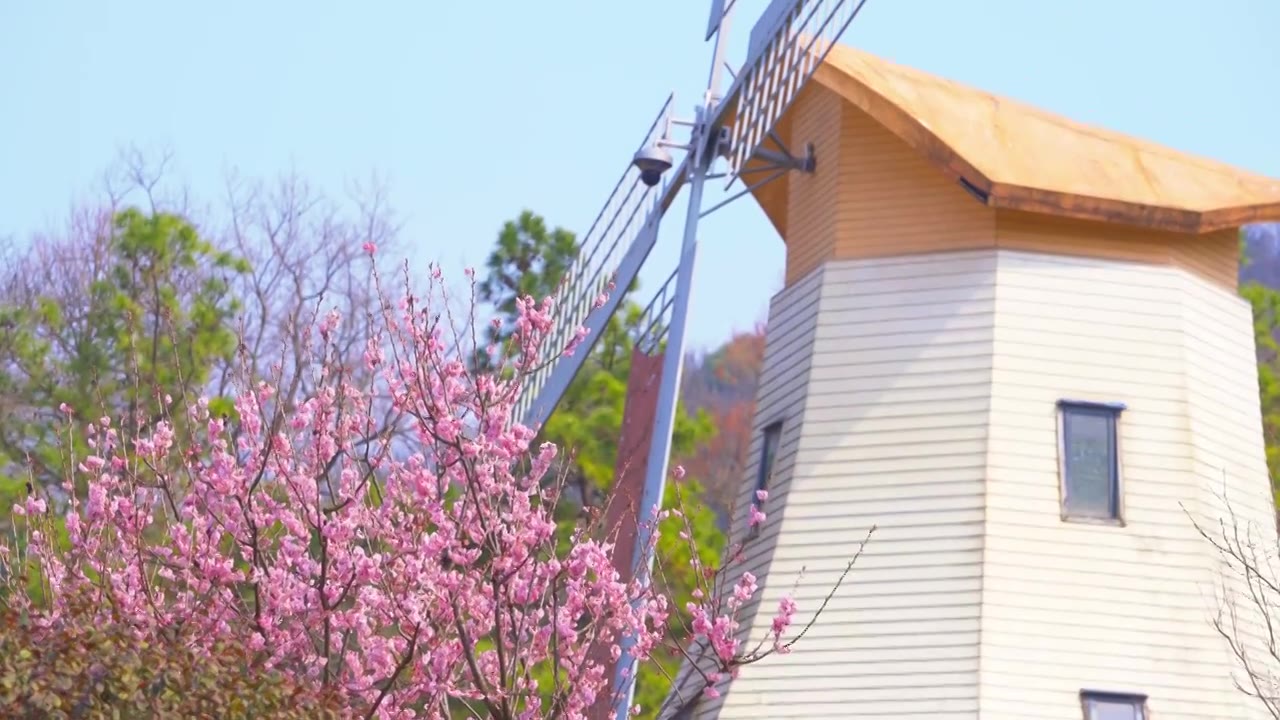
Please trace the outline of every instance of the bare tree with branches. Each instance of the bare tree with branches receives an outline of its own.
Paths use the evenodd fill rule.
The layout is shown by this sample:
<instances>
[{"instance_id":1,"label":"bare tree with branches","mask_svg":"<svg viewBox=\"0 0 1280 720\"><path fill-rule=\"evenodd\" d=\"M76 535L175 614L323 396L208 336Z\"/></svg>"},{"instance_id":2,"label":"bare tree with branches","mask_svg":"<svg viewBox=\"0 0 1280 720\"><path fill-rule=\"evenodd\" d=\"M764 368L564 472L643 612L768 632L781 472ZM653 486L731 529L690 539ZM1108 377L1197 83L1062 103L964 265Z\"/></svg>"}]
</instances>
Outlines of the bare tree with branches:
<instances>
[{"instance_id":1,"label":"bare tree with branches","mask_svg":"<svg viewBox=\"0 0 1280 720\"><path fill-rule=\"evenodd\" d=\"M1235 665L1232 680L1239 691L1258 700L1273 719L1280 720L1280 543L1277 539L1274 515L1245 516L1239 513L1225 490L1216 496L1215 509L1220 511L1216 522L1197 516L1184 507L1198 533L1217 551L1219 575L1215 589L1217 609L1210 621L1228 647Z\"/></svg>"},{"instance_id":2,"label":"bare tree with branches","mask_svg":"<svg viewBox=\"0 0 1280 720\"><path fill-rule=\"evenodd\" d=\"M212 267L190 267L172 276L172 291L180 300L196 296L212 276L225 285L229 307L234 307L233 328L238 339L238 350L216 358L204 390L213 397L230 395L234 384L269 378L284 391L286 404L307 391L303 355L309 343L300 329L311 325L318 314L336 310L346 318L339 344L354 372L362 372L363 344L372 314L379 312L369 283L368 248L395 249L397 229L384 185L376 181L367 186L353 186L345 199L338 200L312 187L294 171L267 182L230 175L222 199L197 207L188 188L175 177L172 154L125 149L88 199L75 205L64 227L0 247L0 308L35 308L41 301L59 313L52 351L68 355L100 341L93 314L92 288L112 273L114 222L120 212L132 206L152 217L163 213L184 219L219 255L244 260L245 272L225 271ZM42 368L13 367L19 355L0 352L0 413L19 432L31 413L57 413L57 403L33 403L26 383L5 383L4 377L30 377ZM17 332L0 312L0 346L13 347L5 338ZM9 464L31 464L31 454L10 447ZM65 381L47 373L39 381L54 386ZM0 467L0 476L18 469ZM131 368L116 368L125 377Z\"/></svg>"},{"instance_id":3,"label":"bare tree with branches","mask_svg":"<svg viewBox=\"0 0 1280 720\"><path fill-rule=\"evenodd\" d=\"M251 271L240 278L237 290L243 306L240 359L264 376L282 377L281 387L289 389L289 398L308 393L307 378L297 371L305 365L304 348L309 344L303 333L319 313L337 310L346 320L336 346L349 358L359 359L373 314L379 311L369 279L367 247L385 249L395 244L397 229L386 198L386 187L375 181L369 188L357 187L352 191L353 212L315 189L294 172L269 183L230 177L226 186L227 228L222 232L223 244L248 261ZM219 392L226 392L232 377L230 363L221 377Z\"/></svg>"}]
</instances>

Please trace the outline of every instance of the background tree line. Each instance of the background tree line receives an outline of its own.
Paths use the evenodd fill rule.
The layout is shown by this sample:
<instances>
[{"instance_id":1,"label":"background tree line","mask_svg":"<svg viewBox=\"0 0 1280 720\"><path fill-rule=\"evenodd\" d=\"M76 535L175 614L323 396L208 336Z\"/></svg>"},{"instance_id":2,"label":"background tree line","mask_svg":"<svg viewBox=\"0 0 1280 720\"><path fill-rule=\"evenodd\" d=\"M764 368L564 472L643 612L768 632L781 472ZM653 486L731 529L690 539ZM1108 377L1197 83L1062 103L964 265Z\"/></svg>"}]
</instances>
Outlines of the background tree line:
<instances>
[{"instance_id":1,"label":"background tree line","mask_svg":"<svg viewBox=\"0 0 1280 720\"><path fill-rule=\"evenodd\" d=\"M1269 472L1273 493L1280 508L1280 224L1262 224L1246 227L1241 232L1240 295L1251 304L1254 320L1254 333L1258 364L1258 377L1264 437Z\"/></svg>"},{"instance_id":2,"label":"background tree line","mask_svg":"<svg viewBox=\"0 0 1280 720\"><path fill-rule=\"evenodd\" d=\"M291 398L305 393L308 379L298 371L306 348L300 330L321 307L337 307L351 321L344 331L351 354L372 308L367 268L360 263L363 243L394 245L396 227L382 187L354 188L349 203L338 203L293 173L268 181L228 177L219 211L200 211L169 173L169 157L149 158L135 152L122 155L94 198L72 209L65 227L0 247L0 496L6 516L14 497L30 482L60 491L59 438L52 434L53 420L63 406L80 418L120 413L144 423L164 406L177 419L182 408L207 393L216 406L246 367L263 377L281 378Z\"/></svg>"},{"instance_id":3,"label":"background tree line","mask_svg":"<svg viewBox=\"0 0 1280 720\"><path fill-rule=\"evenodd\" d=\"M309 394L304 329L320 314L337 307L345 319L337 343L353 372L360 372L367 326L378 310L369 278L365 246L397 251L397 225L380 186L358 188L342 203L290 174L268 181L229 177L220 205L199 207L171 176L167 156L152 160L132 152L107 175L97 197L73 209L64 228L0 248L0 488L0 521L10 526L10 507L36 485L56 499L85 489L63 487L66 438L56 431L62 413L86 419L110 415L142 428L160 417L174 418L179 435L199 430L184 425L185 409L204 394L216 412L233 414L228 395L256 378L269 378L282 389L281 407ZM740 464L745 457L755 382L763 336L757 332L705 356L691 357L675 438L676 459L691 466L684 501L704 566L714 566L738 476L720 462L727 455ZM566 471L576 489L574 502L563 507L567 522L606 495L612 483L639 305L629 298L602 335L542 437L573 452ZM498 320L489 339L498 347L510 336L517 295L551 295L577 250L576 236L527 210L501 227L480 278L478 299L488 304ZM689 547L674 532L664 535L659 552L668 571L656 580L678 601L671 624L688 627L683 607L695 585ZM680 662L668 653L644 668L636 700L649 709L659 707ZM736 418L732 433L717 432L728 415Z\"/></svg>"}]
</instances>

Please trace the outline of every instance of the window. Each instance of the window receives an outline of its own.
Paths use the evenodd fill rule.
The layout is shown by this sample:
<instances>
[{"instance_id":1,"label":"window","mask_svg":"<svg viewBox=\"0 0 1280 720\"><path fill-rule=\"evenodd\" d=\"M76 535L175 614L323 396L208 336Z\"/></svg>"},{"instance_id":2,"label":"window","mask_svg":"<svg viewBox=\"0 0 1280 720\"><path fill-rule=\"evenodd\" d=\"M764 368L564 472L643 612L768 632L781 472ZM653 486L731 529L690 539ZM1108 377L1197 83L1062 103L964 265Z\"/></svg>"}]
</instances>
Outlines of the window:
<instances>
[{"instance_id":1,"label":"window","mask_svg":"<svg viewBox=\"0 0 1280 720\"><path fill-rule=\"evenodd\" d=\"M763 431L762 447L756 486L756 490L767 490L770 485L777 453L780 443L782 426L781 422L775 422L765 427ZM752 501L755 502L755 494Z\"/></svg>"},{"instance_id":2,"label":"window","mask_svg":"<svg viewBox=\"0 0 1280 720\"><path fill-rule=\"evenodd\" d=\"M781 437L782 424L781 421L772 423L764 428L762 434L762 444L756 484L750 500L753 508L759 508L759 500L756 491L769 489L771 482ZM754 527L751 532L752 537L758 532L759 527Z\"/></svg>"},{"instance_id":3,"label":"window","mask_svg":"<svg viewBox=\"0 0 1280 720\"><path fill-rule=\"evenodd\" d=\"M1118 418L1124 406L1119 404L1095 403L1063 400L1059 402L1060 465L1062 516L1064 520L1106 521L1120 522L1121 516L1120 469L1117 433Z\"/></svg>"},{"instance_id":4,"label":"window","mask_svg":"<svg viewBox=\"0 0 1280 720\"><path fill-rule=\"evenodd\" d=\"M1081 691L1081 697L1084 720L1147 720L1146 709L1146 695L1141 695L1088 691Z\"/></svg>"}]
</instances>

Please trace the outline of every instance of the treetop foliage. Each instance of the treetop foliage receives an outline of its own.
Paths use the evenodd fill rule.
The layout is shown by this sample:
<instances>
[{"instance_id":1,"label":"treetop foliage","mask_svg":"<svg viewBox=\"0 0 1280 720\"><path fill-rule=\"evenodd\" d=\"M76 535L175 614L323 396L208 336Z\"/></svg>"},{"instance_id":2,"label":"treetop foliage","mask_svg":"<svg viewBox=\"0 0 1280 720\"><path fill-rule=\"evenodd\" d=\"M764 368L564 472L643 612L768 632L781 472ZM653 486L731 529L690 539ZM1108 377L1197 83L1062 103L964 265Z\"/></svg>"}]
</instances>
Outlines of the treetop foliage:
<instances>
[{"instance_id":1,"label":"treetop foliage","mask_svg":"<svg viewBox=\"0 0 1280 720\"><path fill-rule=\"evenodd\" d=\"M565 544L556 514L565 485L556 447L512 419L515 394L527 370L544 361L541 348L551 330L550 301L519 300L512 338L517 351L492 372L475 372L459 359L471 354L456 342L473 334L446 321L447 292L440 280L422 296L407 289L397 302L381 294L381 323L366 343L361 362L375 383L360 381L339 346L341 315L331 312L306 334L313 342L306 371L316 388L299 402L282 402L274 384L262 380L236 391L234 418L215 416L202 399L184 409L193 432L180 436L171 414L153 422L117 423L112 417L81 418L65 406L56 431L80 438L63 459L64 489L83 481L86 494L70 494L70 512L57 514L39 487L17 507L21 543L0 542L8 606L30 617L36 643L51 629L80 618L94 626L122 625L144 639L175 632L199 655L213 654L220 643L249 649L253 666L282 669L302 685L337 694L344 715L387 718L449 717L458 712L493 718L578 718L603 698L622 637L633 638L635 657L645 663L659 647L700 674L709 695L740 666L790 648L794 603L782 603L768 640L750 648L738 637L739 614L759 589L750 573L724 575L744 554L737 547L720 564L706 565L688 514L679 506L644 521L676 524L691 573L686 625L669 623L676 599L663 585L618 577L599 511L581 512ZM402 453L373 408L384 394L392 400L402 430L417 441ZM25 591L34 582L42 592L30 598Z\"/></svg>"},{"instance_id":2,"label":"treetop foliage","mask_svg":"<svg viewBox=\"0 0 1280 720\"><path fill-rule=\"evenodd\" d=\"M68 407L84 418L113 413L124 423L156 422L168 404L193 399L204 391L216 363L229 361L237 345L233 322L240 305L230 290L233 276L249 271L245 261L203 239L193 225L179 215L163 212L149 213L130 206L104 219L89 248L96 266L74 276L74 282L49 289L35 283L40 274L33 267L18 267L24 273L0 300L0 415L0 478L9 497L30 479L43 486L58 486L61 450L53 429L61 407Z\"/></svg>"}]
</instances>

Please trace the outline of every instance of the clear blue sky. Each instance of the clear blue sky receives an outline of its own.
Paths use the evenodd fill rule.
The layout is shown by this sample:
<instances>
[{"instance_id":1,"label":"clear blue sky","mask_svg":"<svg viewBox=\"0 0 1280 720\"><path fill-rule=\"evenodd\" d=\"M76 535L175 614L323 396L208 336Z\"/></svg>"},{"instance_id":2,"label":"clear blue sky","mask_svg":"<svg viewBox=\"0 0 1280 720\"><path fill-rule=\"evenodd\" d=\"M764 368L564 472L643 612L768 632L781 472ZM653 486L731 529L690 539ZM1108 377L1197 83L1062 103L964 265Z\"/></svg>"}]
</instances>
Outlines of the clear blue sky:
<instances>
[{"instance_id":1,"label":"clear blue sky","mask_svg":"<svg viewBox=\"0 0 1280 720\"><path fill-rule=\"evenodd\" d=\"M527 207L579 233L590 223L666 92L675 89L682 109L690 110L705 81L711 47L702 41L707 2L703 0L573 0L470 2L229 2L0 0L0 235L21 236L59 221L73 197L86 193L124 144L173 149L181 176L202 196L217 194L226 168L264 177L292 167L331 192L376 170L388 180L415 260L440 259L455 278L463 265L481 263L500 223ZM1275 0L870 0L843 40L882 56L1097 124L1280 177L1280 3ZM757 207L745 200L704 223L691 340L705 346L759 319L781 280L782 244ZM672 268L683 210L677 207L648 272L650 290ZM764 0L740 0L733 43L737 59Z\"/></svg>"}]
</instances>

